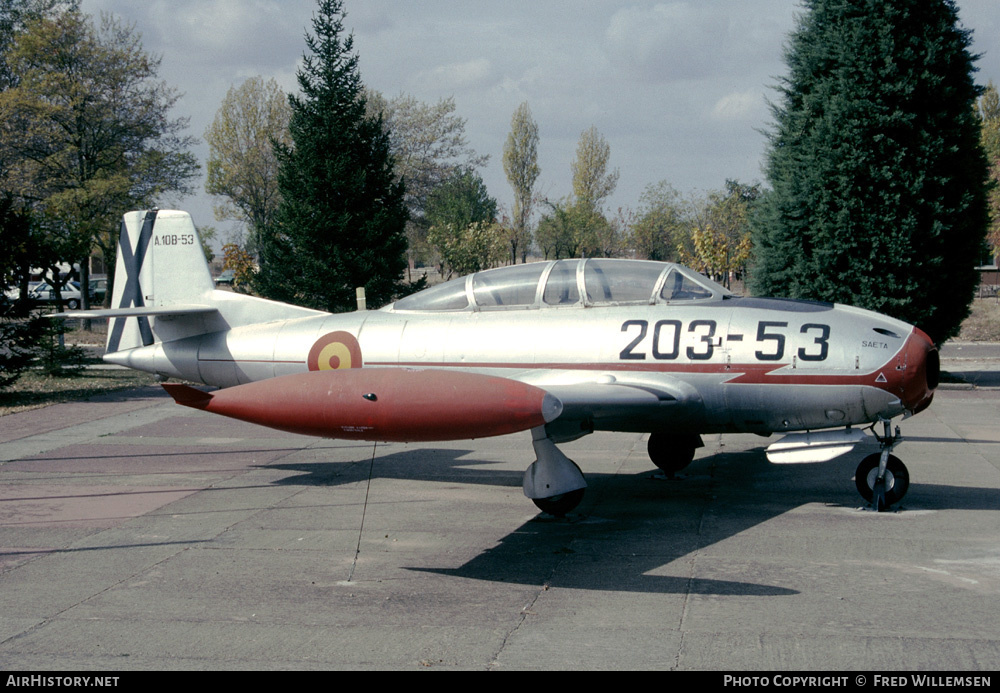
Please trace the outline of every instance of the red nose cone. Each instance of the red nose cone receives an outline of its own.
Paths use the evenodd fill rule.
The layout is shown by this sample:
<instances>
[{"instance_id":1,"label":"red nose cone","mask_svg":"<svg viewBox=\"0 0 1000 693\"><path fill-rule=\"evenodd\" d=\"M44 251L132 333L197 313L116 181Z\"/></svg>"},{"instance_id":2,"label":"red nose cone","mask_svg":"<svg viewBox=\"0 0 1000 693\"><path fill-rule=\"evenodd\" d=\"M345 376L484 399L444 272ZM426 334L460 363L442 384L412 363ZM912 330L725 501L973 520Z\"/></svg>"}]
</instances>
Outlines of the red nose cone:
<instances>
[{"instance_id":1,"label":"red nose cone","mask_svg":"<svg viewBox=\"0 0 1000 693\"><path fill-rule=\"evenodd\" d=\"M921 330L915 328L907 340L900 354L897 366L902 376L902 391L901 400L906 409L915 414L928 407L933 397L933 391L938 386L940 371L940 362L938 352L932 340Z\"/></svg>"}]
</instances>

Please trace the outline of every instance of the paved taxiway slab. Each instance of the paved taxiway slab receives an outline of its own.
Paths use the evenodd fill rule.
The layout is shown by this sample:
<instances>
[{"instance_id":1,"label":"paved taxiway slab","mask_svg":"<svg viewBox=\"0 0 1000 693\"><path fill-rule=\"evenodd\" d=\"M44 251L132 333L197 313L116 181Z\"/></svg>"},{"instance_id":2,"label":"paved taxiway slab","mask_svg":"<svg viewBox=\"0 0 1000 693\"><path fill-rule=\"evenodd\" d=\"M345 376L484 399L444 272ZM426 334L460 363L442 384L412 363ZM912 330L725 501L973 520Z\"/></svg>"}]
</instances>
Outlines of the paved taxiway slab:
<instances>
[{"instance_id":1,"label":"paved taxiway slab","mask_svg":"<svg viewBox=\"0 0 1000 693\"><path fill-rule=\"evenodd\" d=\"M0 418L0 663L6 670L410 668L514 669L855 670L995 669L1000 656L995 607L1000 584L1000 390L940 390L931 409L901 424L906 441L896 450L911 470L912 487L899 511L880 515L862 510L851 476L863 449L826 465L770 466L756 435L712 436L680 482L655 479L640 435L597 434L563 446L591 483L582 506L566 520L540 516L520 492L521 474L532 458L529 434L439 445L377 445L319 440L281 433L175 406L156 388L88 402L62 405Z\"/></svg>"}]
</instances>

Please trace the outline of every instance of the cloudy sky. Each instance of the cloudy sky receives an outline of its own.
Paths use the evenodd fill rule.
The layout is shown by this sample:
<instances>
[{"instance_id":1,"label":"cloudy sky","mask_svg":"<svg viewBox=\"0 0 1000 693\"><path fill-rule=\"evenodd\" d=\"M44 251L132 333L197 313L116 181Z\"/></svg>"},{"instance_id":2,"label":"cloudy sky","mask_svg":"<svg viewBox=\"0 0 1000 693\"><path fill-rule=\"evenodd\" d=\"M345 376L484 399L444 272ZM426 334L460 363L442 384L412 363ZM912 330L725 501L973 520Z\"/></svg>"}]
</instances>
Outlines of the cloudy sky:
<instances>
[{"instance_id":1,"label":"cloudy sky","mask_svg":"<svg viewBox=\"0 0 1000 693\"><path fill-rule=\"evenodd\" d=\"M515 107L527 100L540 131L540 188L553 200L571 193L571 164L581 132L595 125L611 145L611 165L620 170L620 181L611 206L636 209L645 186L665 180L684 193L721 188L728 177L748 182L763 181L761 170L772 85L786 72L781 53L801 7L795 0L702 0L653 2L630 0L345 0L346 26L354 35L363 83L391 97L404 92L428 103L453 96L472 148L491 157L482 174L492 195L509 207L513 197L502 170L502 150ZM147 50L162 57L161 77L184 94L174 114L191 118L190 134L201 138L229 88L256 74L275 79L288 91L296 90L295 75L316 4L308 0L82 0L83 10L95 16L108 11L135 25ZM973 30L973 50L981 55L977 81L1000 83L1000 4L995 0L957 0L963 25ZM229 226L212 220L211 198L203 193L178 202L195 216L196 223L217 225L224 239ZM209 150L203 144L196 150L203 167Z\"/></svg>"}]
</instances>

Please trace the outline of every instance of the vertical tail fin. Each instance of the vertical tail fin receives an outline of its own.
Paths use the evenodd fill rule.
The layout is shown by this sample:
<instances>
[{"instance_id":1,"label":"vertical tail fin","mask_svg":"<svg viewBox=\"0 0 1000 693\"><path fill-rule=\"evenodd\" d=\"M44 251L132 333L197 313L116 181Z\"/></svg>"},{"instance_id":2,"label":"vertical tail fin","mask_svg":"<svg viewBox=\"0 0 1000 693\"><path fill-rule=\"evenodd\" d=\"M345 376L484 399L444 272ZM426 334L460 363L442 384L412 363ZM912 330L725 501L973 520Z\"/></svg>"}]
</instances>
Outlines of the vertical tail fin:
<instances>
[{"instance_id":1,"label":"vertical tail fin","mask_svg":"<svg viewBox=\"0 0 1000 693\"><path fill-rule=\"evenodd\" d=\"M197 345L183 340L257 323L322 316L323 312L251 296L215 289L194 224L189 214L183 211L152 210L126 213L121 226L111 310L61 314L66 317L110 317L105 360L152 372L171 374L176 370L170 361L187 349L198 349ZM167 343L172 343L170 357L164 355Z\"/></svg>"},{"instance_id":2,"label":"vertical tail fin","mask_svg":"<svg viewBox=\"0 0 1000 693\"><path fill-rule=\"evenodd\" d=\"M165 308L174 305L196 304L207 301L214 287L194 223L187 211L155 210L126 213L121 224L111 307L117 309ZM109 324L106 353L152 345L155 340L149 316L141 315L135 317L114 317Z\"/></svg>"}]
</instances>

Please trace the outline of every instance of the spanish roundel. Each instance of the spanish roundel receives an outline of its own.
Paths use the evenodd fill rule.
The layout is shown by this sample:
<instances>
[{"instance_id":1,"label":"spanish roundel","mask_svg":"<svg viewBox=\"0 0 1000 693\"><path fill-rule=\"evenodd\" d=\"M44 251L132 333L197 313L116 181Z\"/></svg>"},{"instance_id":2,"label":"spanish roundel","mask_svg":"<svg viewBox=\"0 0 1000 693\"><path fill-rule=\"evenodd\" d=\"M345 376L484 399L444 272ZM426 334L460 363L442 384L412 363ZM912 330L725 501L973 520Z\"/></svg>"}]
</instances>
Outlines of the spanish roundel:
<instances>
[{"instance_id":1,"label":"spanish roundel","mask_svg":"<svg viewBox=\"0 0 1000 693\"><path fill-rule=\"evenodd\" d=\"M331 370L347 368L361 368L363 364L360 346L355 337L346 331L336 331L324 335L314 343L309 352L307 360L307 366L310 371L323 370Z\"/></svg>"}]
</instances>

